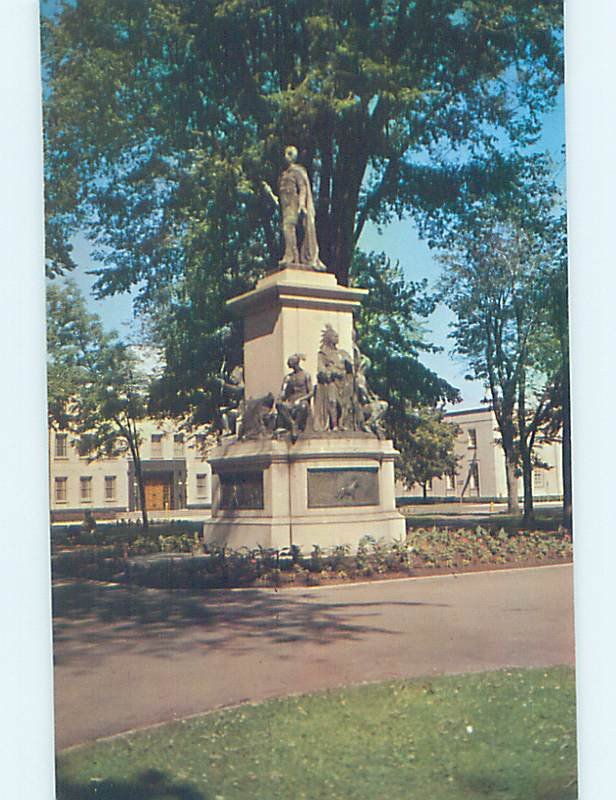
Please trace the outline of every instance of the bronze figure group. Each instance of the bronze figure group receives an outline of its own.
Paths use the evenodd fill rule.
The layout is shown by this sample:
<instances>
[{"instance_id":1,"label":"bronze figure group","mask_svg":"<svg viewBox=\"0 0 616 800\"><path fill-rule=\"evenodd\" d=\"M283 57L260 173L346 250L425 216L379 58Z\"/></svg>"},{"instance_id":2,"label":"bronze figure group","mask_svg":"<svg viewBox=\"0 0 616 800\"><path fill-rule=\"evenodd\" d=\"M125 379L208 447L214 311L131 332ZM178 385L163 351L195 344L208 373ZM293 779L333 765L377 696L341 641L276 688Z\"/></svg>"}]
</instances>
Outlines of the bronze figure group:
<instances>
[{"instance_id":1,"label":"bronze figure group","mask_svg":"<svg viewBox=\"0 0 616 800\"><path fill-rule=\"evenodd\" d=\"M256 439L288 435L293 443L301 434L314 435L333 433L361 432L384 438L383 418L389 404L376 396L367 386L366 373L370 363L368 358L362 354L354 340L352 355L338 347L339 335L330 324L324 329L318 354L316 384L313 385L311 377L301 366L304 356L298 353L291 355L287 362L290 372L285 376L278 398L271 393L259 398L245 398L242 367L236 367L228 377L220 380L222 393L218 431L219 437L234 436L238 439Z\"/></svg>"}]
</instances>

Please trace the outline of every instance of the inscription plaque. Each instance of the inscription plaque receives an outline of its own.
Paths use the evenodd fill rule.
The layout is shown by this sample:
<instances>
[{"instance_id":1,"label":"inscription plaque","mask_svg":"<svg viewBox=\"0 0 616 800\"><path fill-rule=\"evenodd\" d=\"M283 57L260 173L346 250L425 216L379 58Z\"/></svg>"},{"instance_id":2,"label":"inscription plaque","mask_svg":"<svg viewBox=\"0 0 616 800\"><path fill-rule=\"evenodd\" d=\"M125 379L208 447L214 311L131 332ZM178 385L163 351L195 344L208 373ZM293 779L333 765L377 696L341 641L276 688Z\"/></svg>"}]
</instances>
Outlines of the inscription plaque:
<instances>
[{"instance_id":1,"label":"inscription plaque","mask_svg":"<svg viewBox=\"0 0 616 800\"><path fill-rule=\"evenodd\" d=\"M220 486L220 508L225 510L264 509L263 472L247 472L245 473L227 473L219 474Z\"/></svg>"},{"instance_id":2,"label":"inscription plaque","mask_svg":"<svg viewBox=\"0 0 616 800\"><path fill-rule=\"evenodd\" d=\"M378 467L358 467L356 468L323 468L307 469L307 491L309 508L318 508L379 505Z\"/></svg>"}]
</instances>

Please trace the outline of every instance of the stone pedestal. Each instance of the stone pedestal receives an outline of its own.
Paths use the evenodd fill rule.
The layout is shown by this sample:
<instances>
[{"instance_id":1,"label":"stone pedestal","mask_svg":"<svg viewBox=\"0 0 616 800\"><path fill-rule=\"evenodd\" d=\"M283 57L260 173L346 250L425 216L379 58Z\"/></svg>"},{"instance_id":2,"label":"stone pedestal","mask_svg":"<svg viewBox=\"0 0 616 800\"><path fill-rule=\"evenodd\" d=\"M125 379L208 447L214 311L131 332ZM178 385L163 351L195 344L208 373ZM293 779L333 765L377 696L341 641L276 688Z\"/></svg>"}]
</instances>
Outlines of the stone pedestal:
<instances>
[{"instance_id":1,"label":"stone pedestal","mask_svg":"<svg viewBox=\"0 0 616 800\"><path fill-rule=\"evenodd\" d=\"M397 455L391 441L383 441L364 431L309 433L308 429L293 443L288 435L276 436L260 434L260 438L238 440L228 436L211 454L209 460L212 470L212 519L204 524L205 541L232 548L261 546L275 548L297 545L308 551L315 544L325 548L341 544L354 546L366 535L389 540L405 536L405 520L395 508L394 481L394 461ZM368 290L340 286L333 274L288 268L261 278L255 289L230 300L227 305L244 321L244 377L246 402L269 394L279 396L284 376L288 373L287 360L292 354L303 354L305 371L316 381L318 353L324 328L330 325L339 335L339 348L353 356L353 316Z\"/></svg>"},{"instance_id":2,"label":"stone pedestal","mask_svg":"<svg viewBox=\"0 0 616 800\"><path fill-rule=\"evenodd\" d=\"M255 289L228 301L229 308L244 320L244 374L246 398L255 398L271 392L278 394L284 376L288 371L286 362L289 356L298 353L305 355L304 369L315 379L317 368L317 354L320 346L322 331L328 323L340 334L339 347L352 354L353 313L358 310L362 299L368 294L367 290L340 286L333 274L288 268L266 276L259 281Z\"/></svg>"},{"instance_id":3,"label":"stone pedestal","mask_svg":"<svg viewBox=\"0 0 616 800\"><path fill-rule=\"evenodd\" d=\"M217 447L211 455L213 501L212 520L204 524L205 541L234 548L262 546L276 548L298 545L306 552L316 544L325 548L346 544L355 547L362 537L368 535L390 541L405 536L405 520L395 508L394 481L394 460L397 454L390 441L381 441L369 435L340 435L300 439L294 444L284 440L243 441Z\"/></svg>"}]
</instances>

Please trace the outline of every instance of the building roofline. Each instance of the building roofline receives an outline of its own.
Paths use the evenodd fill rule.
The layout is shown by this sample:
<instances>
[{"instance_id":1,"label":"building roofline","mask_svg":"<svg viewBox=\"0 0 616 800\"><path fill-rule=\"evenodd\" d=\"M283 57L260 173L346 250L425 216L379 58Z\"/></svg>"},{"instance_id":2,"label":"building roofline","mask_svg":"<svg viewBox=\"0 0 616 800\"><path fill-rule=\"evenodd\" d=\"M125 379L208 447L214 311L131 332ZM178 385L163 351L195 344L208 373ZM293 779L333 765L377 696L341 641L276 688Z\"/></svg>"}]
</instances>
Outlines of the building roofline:
<instances>
[{"instance_id":1,"label":"building roofline","mask_svg":"<svg viewBox=\"0 0 616 800\"><path fill-rule=\"evenodd\" d=\"M480 413L488 413L493 411L491 404L483 407L477 407L466 409L447 411L445 414L446 417L453 416L457 416L465 414Z\"/></svg>"}]
</instances>

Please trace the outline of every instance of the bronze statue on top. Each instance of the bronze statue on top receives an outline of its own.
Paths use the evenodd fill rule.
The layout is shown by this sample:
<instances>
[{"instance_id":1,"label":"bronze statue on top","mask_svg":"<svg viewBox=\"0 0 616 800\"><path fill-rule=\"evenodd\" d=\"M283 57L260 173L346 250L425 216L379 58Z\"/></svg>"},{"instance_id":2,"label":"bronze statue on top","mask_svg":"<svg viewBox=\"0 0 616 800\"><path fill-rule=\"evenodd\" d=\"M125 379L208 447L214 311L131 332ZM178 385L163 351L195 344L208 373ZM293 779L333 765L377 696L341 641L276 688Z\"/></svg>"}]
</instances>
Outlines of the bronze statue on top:
<instances>
[{"instance_id":1,"label":"bronze statue on top","mask_svg":"<svg viewBox=\"0 0 616 800\"><path fill-rule=\"evenodd\" d=\"M264 181L263 185L267 193L281 210L283 235L285 248L283 257L279 262L280 267L291 267L321 271L327 271L326 265L320 260L315 221L316 216L309 176L304 166L297 163L298 151L294 145L290 145L285 148L284 158L287 164L279 179L279 196L275 195L270 186ZM303 235L300 245L298 241L298 229Z\"/></svg>"}]
</instances>

